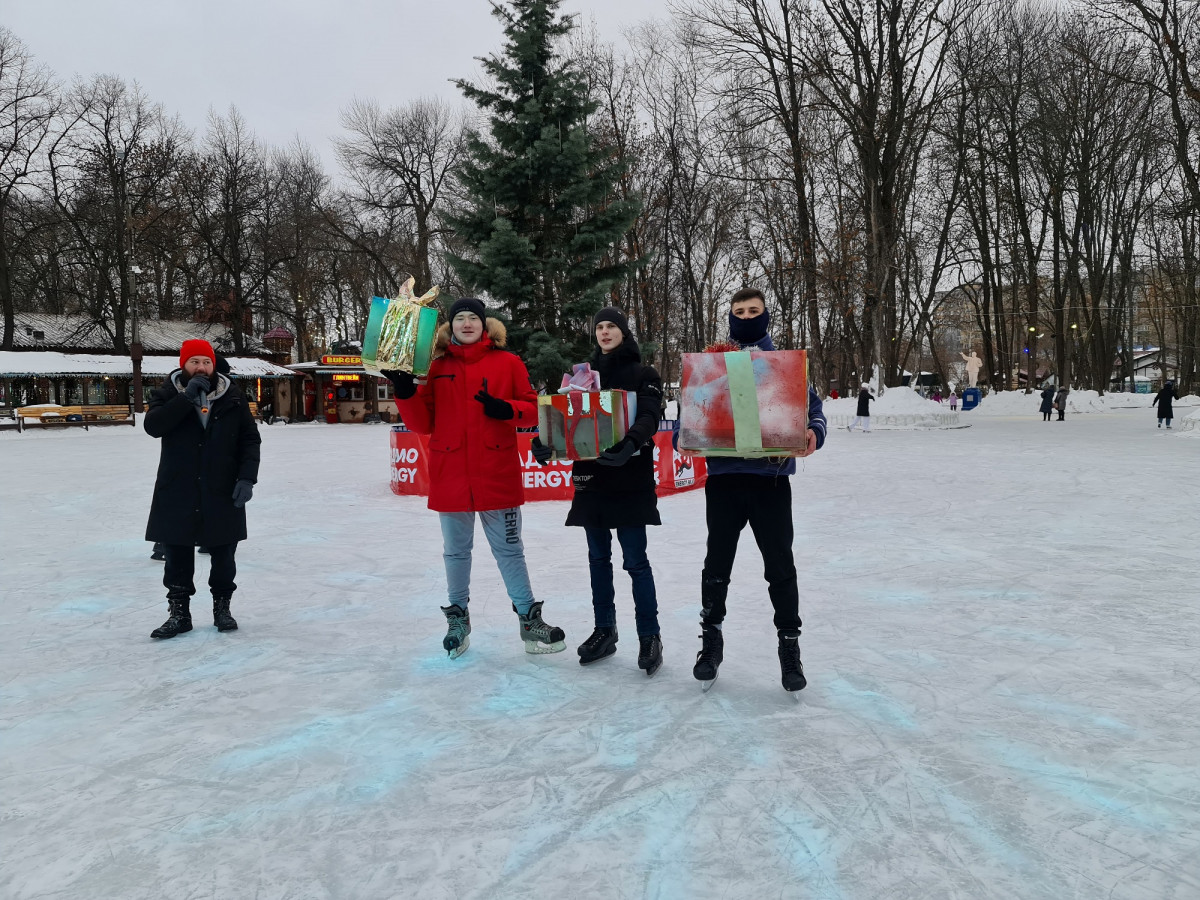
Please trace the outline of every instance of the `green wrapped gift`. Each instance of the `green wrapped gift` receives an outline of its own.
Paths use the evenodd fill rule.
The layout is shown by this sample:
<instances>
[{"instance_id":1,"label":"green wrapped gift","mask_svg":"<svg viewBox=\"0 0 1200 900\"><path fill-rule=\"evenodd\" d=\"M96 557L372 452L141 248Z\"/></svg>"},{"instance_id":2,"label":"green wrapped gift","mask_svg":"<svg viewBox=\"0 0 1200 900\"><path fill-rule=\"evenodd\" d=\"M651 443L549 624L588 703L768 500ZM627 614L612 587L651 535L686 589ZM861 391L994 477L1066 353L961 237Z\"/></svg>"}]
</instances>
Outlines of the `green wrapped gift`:
<instances>
[{"instance_id":1,"label":"green wrapped gift","mask_svg":"<svg viewBox=\"0 0 1200 900\"><path fill-rule=\"evenodd\" d=\"M436 337L438 313L436 307L431 305L438 295L438 287L434 287L420 297L412 296L415 279L409 278L402 287L398 296L391 299L372 297L369 316L362 344L362 361L365 371L381 376L384 370L406 371L418 376L428 374Z\"/></svg>"}]
</instances>

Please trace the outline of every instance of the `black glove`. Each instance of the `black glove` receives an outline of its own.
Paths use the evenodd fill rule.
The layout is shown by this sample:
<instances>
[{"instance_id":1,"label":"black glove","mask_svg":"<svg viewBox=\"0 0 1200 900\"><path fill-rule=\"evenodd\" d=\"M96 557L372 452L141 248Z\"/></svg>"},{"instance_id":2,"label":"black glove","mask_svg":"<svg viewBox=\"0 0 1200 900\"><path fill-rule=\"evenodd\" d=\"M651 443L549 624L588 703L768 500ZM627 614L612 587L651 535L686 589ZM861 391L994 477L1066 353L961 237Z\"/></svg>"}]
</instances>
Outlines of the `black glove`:
<instances>
[{"instance_id":1,"label":"black glove","mask_svg":"<svg viewBox=\"0 0 1200 900\"><path fill-rule=\"evenodd\" d=\"M200 403L202 394L207 394L211 388L209 380L204 376L200 374L191 376L185 388L185 395L192 403Z\"/></svg>"},{"instance_id":2,"label":"black glove","mask_svg":"<svg viewBox=\"0 0 1200 900\"><path fill-rule=\"evenodd\" d=\"M513 407L507 401L490 395L487 390L487 379L484 379L480 391L475 395L475 399L484 405L484 415L499 420L511 420L514 416Z\"/></svg>"},{"instance_id":3,"label":"black glove","mask_svg":"<svg viewBox=\"0 0 1200 900\"><path fill-rule=\"evenodd\" d=\"M601 465L608 466L620 466L628 462L640 449L635 443L627 437L620 443L602 452L596 461Z\"/></svg>"},{"instance_id":4,"label":"black glove","mask_svg":"<svg viewBox=\"0 0 1200 900\"><path fill-rule=\"evenodd\" d=\"M543 466L549 465L554 453L553 448L542 444L539 437L534 437L531 443L532 454L538 463Z\"/></svg>"},{"instance_id":5,"label":"black glove","mask_svg":"<svg viewBox=\"0 0 1200 900\"><path fill-rule=\"evenodd\" d=\"M244 479L239 479L236 483L233 492L233 499L235 508L243 508L247 502L251 500L253 495L253 483Z\"/></svg>"},{"instance_id":6,"label":"black glove","mask_svg":"<svg viewBox=\"0 0 1200 900\"><path fill-rule=\"evenodd\" d=\"M417 389L413 373L397 370L384 370L382 373L392 384L396 398L401 399L408 399L415 395Z\"/></svg>"}]
</instances>

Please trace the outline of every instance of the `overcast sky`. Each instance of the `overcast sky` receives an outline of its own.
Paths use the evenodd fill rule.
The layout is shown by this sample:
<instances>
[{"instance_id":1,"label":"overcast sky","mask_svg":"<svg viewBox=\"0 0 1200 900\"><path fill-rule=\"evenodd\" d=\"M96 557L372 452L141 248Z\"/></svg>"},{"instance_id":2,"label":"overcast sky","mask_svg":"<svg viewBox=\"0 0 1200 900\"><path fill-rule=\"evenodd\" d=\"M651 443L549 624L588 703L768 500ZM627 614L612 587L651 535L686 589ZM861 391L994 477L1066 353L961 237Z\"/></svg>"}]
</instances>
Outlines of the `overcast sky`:
<instances>
[{"instance_id":1,"label":"overcast sky","mask_svg":"<svg viewBox=\"0 0 1200 900\"><path fill-rule=\"evenodd\" d=\"M62 81L106 71L140 83L149 95L198 133L203 132L209 107L223 113L235 103L259 136L269 143L286 144L298 133L319 152L332 172L334 165L329 138L340 133L339 112L353 97L372 98L389 107L423 96L438 95L457 102L461 99L449 79L478 76L477 58L498 50L502 35L487 0L0 0L0 23L15 32L37 60L49 66ZM603 39L620 42L622 29L652 17L667 17L667 0L564 0L562 11L593 19Z\"/></svg>"}]
</instances>

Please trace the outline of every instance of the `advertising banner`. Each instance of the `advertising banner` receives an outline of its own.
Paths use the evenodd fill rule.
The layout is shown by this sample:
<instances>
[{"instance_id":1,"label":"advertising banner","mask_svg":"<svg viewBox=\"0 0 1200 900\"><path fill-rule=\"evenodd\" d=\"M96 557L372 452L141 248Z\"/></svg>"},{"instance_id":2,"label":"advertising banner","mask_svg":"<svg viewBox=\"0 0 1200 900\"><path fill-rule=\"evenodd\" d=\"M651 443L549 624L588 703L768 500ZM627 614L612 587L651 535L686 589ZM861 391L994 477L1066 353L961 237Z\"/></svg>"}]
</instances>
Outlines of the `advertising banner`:
<instances>
[{"instance_id":1,"label":"advertising banner","mask_svg":"<svg viewBox=\"0 0 1200 900\"><path fill-rule=\"evenodd\" d=\"M428 437L410 432L400 427L392 427L390 435L390 486L393 493L404 496L427 496L429 492L428 453ZM556 460L543 468L534 459L531 448L534 433L517 433L525 498L527 502L550 500L570 500L574 494L571 479L572 461ZM660 431L654 436L655 470L658 497L666 496L702 487L706 479L705 461L702 457L676 451L672 447L670 431Z\"/></svg>"}]
</instances>

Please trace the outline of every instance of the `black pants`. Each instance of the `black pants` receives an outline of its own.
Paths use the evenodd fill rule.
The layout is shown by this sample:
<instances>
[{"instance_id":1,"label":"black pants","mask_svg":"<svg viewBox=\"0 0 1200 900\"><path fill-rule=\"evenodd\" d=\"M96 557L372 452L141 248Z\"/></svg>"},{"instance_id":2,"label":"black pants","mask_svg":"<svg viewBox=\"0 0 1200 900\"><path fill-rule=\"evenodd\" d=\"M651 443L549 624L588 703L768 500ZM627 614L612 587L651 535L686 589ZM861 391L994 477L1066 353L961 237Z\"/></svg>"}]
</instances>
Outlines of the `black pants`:
<instances>
[{"instance_id":1,"label":"black pants","mask_svg":"<svg viewBox=\"0 0 1200 900\"><path fill-rule=\"evenodd\" d=\"M706 555L702 577L703 622L717 625L725 619L728 586L741 532L748 523L763 557L765 577L774 611L774 625L782 634L799 635L802 624L798 609L797 575L792 552L793 532L790 481L786 477L778 478L748 474L709 475L705 487L708 534Z\"/></svg>"},{"instance_id":2,"label":"black pants","mask_svg":"<svg viewBox=\"0 0 1200 900\"><path fill-rule=\"evenodd\" d=\"M191 545L169 545L164 545L165 560L164 571L164 584L170 597L192 597L196 592L194 583L195 557L195 547ZM235 555L238 542L209 547L210 567L209 585L214 597L230 597L236 589L234 578L236 574Z\"/></svg>"},{"instance_id":3,"label":"black pants","mask_svg":"<svg viewBox=\"0 0 1200 900\"><path fill-rule=\"evenodd\" d=\"M1043 421L1050 421L1051 419L1051 412L1047 411L1043 413Z\"/></svg>"}]
</instances>

